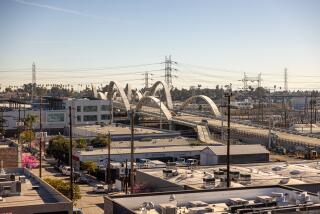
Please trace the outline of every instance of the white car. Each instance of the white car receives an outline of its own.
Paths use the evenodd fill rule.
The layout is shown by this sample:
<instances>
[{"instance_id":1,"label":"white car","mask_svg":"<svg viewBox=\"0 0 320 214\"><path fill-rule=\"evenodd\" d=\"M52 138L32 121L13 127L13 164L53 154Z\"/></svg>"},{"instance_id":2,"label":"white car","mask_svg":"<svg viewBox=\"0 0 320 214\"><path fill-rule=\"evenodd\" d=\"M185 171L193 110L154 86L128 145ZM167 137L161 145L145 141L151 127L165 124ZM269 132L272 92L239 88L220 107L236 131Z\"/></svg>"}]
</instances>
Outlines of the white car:
<instances>
[{"instance_id":1,"label":"white car","mask_svg":"<svg viewBox=\"0 0 320 214\"><path fill-rule=\"evenodd\" d=\"M105 193L105 190L104 185L100 184L96 184L93 188L93 192L98 193Z\"/></svg>"},{"instance_id":2,"label":"white car","mask_svg":"<svg viewBox=\"0 0 320 214\"><path fill-rule=\"evenodd\" d=\"M64 175L68 175L68 177L71 173L71 167L69 166L65 166L62 168L62 172Z\"/></svg>"}]
</instances>

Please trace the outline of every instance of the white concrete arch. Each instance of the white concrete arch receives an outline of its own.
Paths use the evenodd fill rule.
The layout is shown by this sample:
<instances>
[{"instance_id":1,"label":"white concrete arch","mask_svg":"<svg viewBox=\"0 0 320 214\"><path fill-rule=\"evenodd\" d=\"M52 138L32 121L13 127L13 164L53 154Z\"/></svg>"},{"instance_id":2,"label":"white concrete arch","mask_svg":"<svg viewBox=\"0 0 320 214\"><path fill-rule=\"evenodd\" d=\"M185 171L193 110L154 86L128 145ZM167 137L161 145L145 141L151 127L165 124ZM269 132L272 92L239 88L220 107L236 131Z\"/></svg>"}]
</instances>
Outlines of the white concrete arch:
<instances>
[{"instance_id":1,"label":"white concrete arch","mask_svg":"<svg viewBox=\"0 0 320 214\"><path fill-rule=\"evenodd\" d=\"M96 86L93 84L91 84L92 94L92 95L94 98L98 98L98 94Z\"/></svg>"},{"instance_id":2,"label":"white concrete arch","mask_svg":"<svg viewBox=\"0 0 320 214\"><path fill-rule=\"evenodd\" d=\"M120 95L126 109L126 111L129 111L130 109L130 104L123 87L121 87L119 83L115 81L110 81L108 89L107 98L107 99L111 101L113 99L114 91L115 93L114 87L116 87Z\"/></svg>"},{"instance_id":3,"label":"white concrete arch","mask_svg":"<svg viewBox=\"0 0 320 214\"><path fill-rule=\"evenodd\" d=\"M129 103L131 103L132 97L132 88L131 84L127 83L125 89L124 90L128 99Z\"/></svg>"},{"instance_id":4,"label":"white concrete arch","mask_svg":"<svg viewBox=\"0 0 320 214\"><path fill-rule=\"evenodd\" d=\"M190 97L181 105L180 110L181 111L189 104L194 100L199 98L205 101L210 107L211 111L216 117L220 117L221 115L221 114L218 108L212 99L211 100L208 96L202 95L198 95Z\"/></svg>"},{"instance_id":5,"label":"white concrete arch","mask_svg":"<svg viewBox=\"0 0 320 214\"><path fill-rule=\"evenodd\" d=\"M104 93L100 91L99 93L98 91L98 97L97 98L102 100L106 100L107 98L107 94L106 96L107 92L105 93Z\"/></svg>"},{"instance_id":6,"label":"white concrete arch","mask_svg":"<svg viewBox=\"0 0 320 214\"><path fill-rule=\"evenodd\" d=\"M153 96L144 96L139 102L136 107L136 111L139 112L145 103L146 102L152 102L156 104L159 109L160 107L160 101L161 103L161 112L164 114L166 119L168 120L172 120L172 116L168 108L157 98Z\"/></svg>"},{"instance_id":7,"label":"white concrete arch","mask_svg":"<svg viewBox=\"0 0 320 214\"><path fill-rule=\"evenodd\" d=\"M162 85L165 92L166 104L168 105L166 105L168 109L173 110L173 104L171 95L169 86L164 82L162 81L156 81L158 82L154 83L150 89L150 91L146 94L149 96L155 96L156 93L159 85Z\"/></svg>"}]
</instances>

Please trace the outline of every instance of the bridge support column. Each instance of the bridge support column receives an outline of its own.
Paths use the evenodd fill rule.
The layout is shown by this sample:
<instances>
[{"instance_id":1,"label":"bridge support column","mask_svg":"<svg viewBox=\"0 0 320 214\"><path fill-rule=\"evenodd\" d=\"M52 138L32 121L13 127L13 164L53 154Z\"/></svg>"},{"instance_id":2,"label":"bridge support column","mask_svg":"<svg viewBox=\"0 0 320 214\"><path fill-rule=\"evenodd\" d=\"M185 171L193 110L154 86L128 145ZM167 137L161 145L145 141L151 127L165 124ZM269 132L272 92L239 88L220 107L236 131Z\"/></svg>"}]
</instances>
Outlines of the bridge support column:
<instances>
[{"instance_id":1,"label":"bridge support column","mask_svg":"<svg viewBox=\"0 0 320 214\"><path fill-rule=\"evenodd\" d=\"M174 130L175 129L175 125L171 120L168 124L169 128L168 126L169 130Z\"/></svg>"}]
</instances>

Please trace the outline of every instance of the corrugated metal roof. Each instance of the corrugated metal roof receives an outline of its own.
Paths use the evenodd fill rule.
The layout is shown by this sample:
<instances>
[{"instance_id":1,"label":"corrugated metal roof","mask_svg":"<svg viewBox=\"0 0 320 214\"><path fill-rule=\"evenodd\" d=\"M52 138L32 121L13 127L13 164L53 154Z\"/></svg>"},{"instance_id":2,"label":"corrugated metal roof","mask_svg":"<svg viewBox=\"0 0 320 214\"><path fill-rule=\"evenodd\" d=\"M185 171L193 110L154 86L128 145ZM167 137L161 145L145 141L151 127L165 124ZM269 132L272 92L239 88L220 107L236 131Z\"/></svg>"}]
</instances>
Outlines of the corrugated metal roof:
<instances>
[{"instance_id":1,"label":"corrugated metal roof","mask_svg":"<svg viewBox=\"0 0 320 214\"><path fill-rule=\"evenodd\" d=\"M250 145L231 145L230 148L230 154L233 155L237 155L254 154L265 154L270 152L266 149L266 148L259 144L254 144ZM209 149L214 153L217 155L226 155L227 153L227 146L209 146L204 149Z\"/></svg>"}]
</instances>

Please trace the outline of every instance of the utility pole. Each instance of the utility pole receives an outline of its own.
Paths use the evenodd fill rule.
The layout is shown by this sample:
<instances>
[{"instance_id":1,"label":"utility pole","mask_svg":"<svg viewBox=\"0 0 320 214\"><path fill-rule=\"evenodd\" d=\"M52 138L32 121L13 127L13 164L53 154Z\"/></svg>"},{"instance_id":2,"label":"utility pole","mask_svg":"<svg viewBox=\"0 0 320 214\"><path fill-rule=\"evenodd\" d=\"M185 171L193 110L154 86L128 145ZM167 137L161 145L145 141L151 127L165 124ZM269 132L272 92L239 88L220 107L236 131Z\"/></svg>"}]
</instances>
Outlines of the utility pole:
<instances>
[{"instance_id":1,"label":"utility pole","mask_svg":"<svg viewBox=\"0 0 320 214\"><path fill-rule=\"evenodd\" d=\"M32 101L33 103L36 91L36 67L34 62L33 61L32 68Z\"/></svg>"},{"instance_id":2,"label":"utility pole","mask_svg":"<svg viewBox=\"0 0 320 214\"><path fill-rule=\"evenodd\" d=\"M131 168L130 173L130 180L131 194L135 193L134 192L134 182L135 184L134 179L134 111L135 110L131 109L131 115L130 113L131 121L131 147L130 164L131 165L130 168Z\"/></svg>"},{"instance_id":3,"label":"utility pole","mask_svg":"<svg viewBox=\"0 0 320 214\"><path fill-rule=\"evenodd\" d=\"M73 166L72 151L73 147L72 143L73 139L72 126L72 108L73 107L69 106L69 123L70 127L69 132L69 156L70 172L70 198L72 202L74 197L73 194L73 181L74 183L73 176Z\"/></svg>"},{"instance_id":4,"label":"utility pole","mask_svg":"<svg viewBox=\"0 0 320 214\"><path fill-rule=\"evenodd\" d=\"M108 136L108 144L107 142L108 150L108 159L107 170L108 170L107 172L108 180L107 184L108 182L108 192L110 192L111 188L111 132L109 129Z\"/></svg>"},{"instance_id":5,"label":"utility pole","mask_svg":"<svg viewBox=\"0 0 320 214\"><path fill-rule=\"evenodd\" d=\"M268 149L271 149L271 139L272 141L271 136L271 129L272 119L273 115L271 105L271 92L269 89L269 97L268 101L269 105L269 128L268 143Z\"/></svg>"},{"instance_id":6,"label":"utility pole","mask_svg":"<svg viewBox=\"0 0 320 214\"><path fill-rule=\"evenodd\" d=\"M161 99L162 97L160 92L159 100L160 100L159 106L160 120L160 129L162 129L162 117L161 106L162 104Z\"/></svg>"},{"instance_id":7,"label":"utility pole","mask_svg":"<svg viewBox=\"0 0 320 214\"><path fill-rule=\"evenodd\" d=\"M223 92L222 88L223 88L221 85L221 97L220 101L221 101L220 105L221 119L221 139L223 142L224 138L224 131L223 116L223 107L222 109L223 103Z\"/></svg>"},{"instance_id":8,"label":"utility pole","mask_svg":"<svg viewBox=\"0 0 320 214\"><path fill-rule=\"evenodd\" d=\"M39 157L40 155L39 160L40 164L39 169L39 176L41 179L42 175L42 137L43 133L42 128L42 95L40 98L40 117L39 115L40 119L39 117L40 121L40 132L39 147L39 152L40 154Z\"/></svg>"},{"instance_id":9,"label":"utility pole","mask_svg":"<svg viewBox=\"0 0 320 214\"><path fill-rule=\"evenodd\" d=\"M227 97L228 104L227 105L228 111L227 109L228 115L228 120L227 137L227 188L231 187L230 186L230 106L232 93L231 90L231 86L228 92L226 92L225 97Z\"/></svg>"},{"instance_id":10,"label":"utility pole","mask_svg":"<svg viewBox=\"0 0 320 214\"><path fill-rule=\"evenodd\" d=\"M310 97L311 97L310 102L310 133L312 133L312 130L313 126L312 128L313 122L313 115L314 101L314 96L313 98L314 93L312 91Z\"/></svg>"},{"instance_id":11,"label":"utility pole","mask_svg":"<svg viewBox=\"0 0 320 214\"><path fill-rule=\"evenodd\" d=\"M110 120L109 124L111 125L113 120L113 96L111 96L110 103Z\"/></svg>"}]
</instances>

